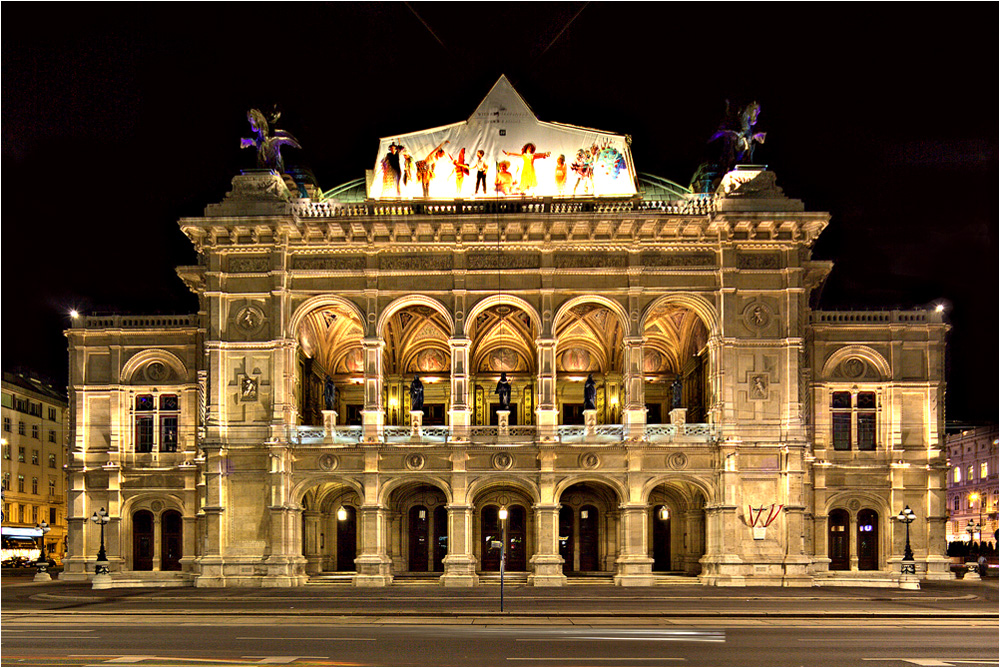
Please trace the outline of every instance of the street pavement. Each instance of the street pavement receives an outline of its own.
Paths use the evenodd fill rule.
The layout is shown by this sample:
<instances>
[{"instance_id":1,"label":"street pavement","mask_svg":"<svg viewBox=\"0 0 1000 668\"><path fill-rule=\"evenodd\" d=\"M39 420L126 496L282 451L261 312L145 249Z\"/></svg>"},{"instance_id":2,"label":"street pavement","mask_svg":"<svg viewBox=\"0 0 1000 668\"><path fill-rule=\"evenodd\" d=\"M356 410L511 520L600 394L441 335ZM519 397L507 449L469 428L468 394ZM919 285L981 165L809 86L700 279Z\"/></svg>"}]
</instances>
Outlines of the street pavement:
<instances>
[{"instance_id":1,"label":"street pavement","mask_svg":"<svg viewBox=\"0 0 1000 668\"><path fill-rule=\"evenodd\" d=\"M503 613L499 608L499 586L462 589L412 585L363 590L341 585L311 585L295 589L92 589L87 583L33 583L25 578L2 578L2 662L4 666L321 665L563 666L567 665L762 666L821 665L903 666L928 665L973 667L999 664L997 580L924 583L919 591L865 588L711 588L685 584L629 589L598 585L545 589L522 586L505 588Z\"/></svg>"}]
</instances>

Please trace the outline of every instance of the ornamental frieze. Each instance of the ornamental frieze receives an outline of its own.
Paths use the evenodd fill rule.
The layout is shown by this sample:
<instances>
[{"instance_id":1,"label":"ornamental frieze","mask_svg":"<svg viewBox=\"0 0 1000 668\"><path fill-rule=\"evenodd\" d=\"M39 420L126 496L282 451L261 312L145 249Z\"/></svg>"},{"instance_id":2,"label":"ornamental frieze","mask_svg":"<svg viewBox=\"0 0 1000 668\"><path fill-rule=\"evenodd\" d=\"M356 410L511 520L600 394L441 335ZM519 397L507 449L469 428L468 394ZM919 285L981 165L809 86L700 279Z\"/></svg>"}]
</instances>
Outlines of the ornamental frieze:
<instances>
[{"instance_id":1,"label":"ornamental frieze","mask_svg":"<svg viewBox=\"0 0 1000 668\"><path fill-rule=\"evenodd\" d=\"M291 259L291 270L326 270L359 271L364 270L368 264L365 257L352 256L348 257L331 256L293 256Z\"/></svg>"},{"instance_id":2,"label":"ornamental frieze","mask_svg":"<svg viewBox=\"0 0 1000 668\"><path fill-rule=\"evenodd\" d=\"M777 253L737 253L737 268L742 269L758 270L763 269L781 269L781 256Z\"/></svg>"},{"instance_id":3,"label":"ornamental frieze","mask_svg":"<svg viewBox=\"0 0 1000 668\"><path fill-rule=\"evenodd\" d=\"M515 269L538 268L540 264L540 255L536 254L517 253L513 254L481 253L475 253L468 256L466 262L466 267L471 270L488 269Z\"/></svg>"},{"instance_id":4,"label":"ornamental frieze","mask_svg":"<svg viewBox=\"0 0 1000 668\"><path fill-rule=\"evenodd\" d=\"M711 253L679 253L675 254L667 253L646 253L642 255L642 262L645 266L654 267L662 266L667 267L702 266L714 266L716 262L715 254Z\"/></svg>"},{"instance_id":5,"label":"ornamental frieze","mask_svg":"<svg viewBox=\"0 0 1000 668\"><path fill-rule=\"evenodd\" d=\"M386 270L417 271L449 270L453 269L453 258L449 255L381 255L379 259L379 270Z\"/></svg>"},{"instance_id":6,"label":"ornamental frieze","mask_svg":"<svg viewBox=\"0 0 1000 668\"><path fill-rule=\"evenodd\" d=\"M230 273L267 273L270 269L270 258L267 256L234 256L229 258L227 268Z\"/></svg>"},{"instance_id":7,"label":"ornamental frieze","mask_svg":"<svg viewBox=\"0 0 1000 668\"><path fill-rule=\"evenodd\" d=\"M559 268L624 268L628 266L628 259L626 254L606 254L596 253L594 254L557 254L554 258L554 267Z\"/></svg>"}]
</instances>

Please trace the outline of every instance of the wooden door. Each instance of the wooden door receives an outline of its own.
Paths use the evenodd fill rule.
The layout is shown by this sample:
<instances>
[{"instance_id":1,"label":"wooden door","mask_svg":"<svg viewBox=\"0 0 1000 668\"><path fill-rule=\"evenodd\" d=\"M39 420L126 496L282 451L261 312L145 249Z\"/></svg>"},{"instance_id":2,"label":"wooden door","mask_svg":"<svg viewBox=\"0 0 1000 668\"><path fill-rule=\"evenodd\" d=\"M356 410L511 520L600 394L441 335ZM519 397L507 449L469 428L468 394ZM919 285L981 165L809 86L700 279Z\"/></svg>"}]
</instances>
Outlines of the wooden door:
<instances>
[{"instance_id":1,"label":"wooden door","mask_svg":"<svg viewBox=\"0 0 1000 668\"><path fill-rule=\"evenodd\" d=\"M858 513L858 530L857 543L858 565L859 570L878 570L879 566L878 549L878 514L875 510L865 509Z\"/></svg>"},{"instance_id":2,"label":"wooden door","mask_svg":"<svg viewBox=\"0 0 1000 668\"><path fill-rule=\"evenodd\" d=\"M443 560L448 551L448 522L447 511L444 506L437 506L434 511L434 572L444 572L444 567Z\"/></svg>"},{"instance_id":3,"label":"wooden door","mask_svg":"<svg viewBox=\"0 0 1000 668\"><path fill-rule=\"evenodd\" d=\"M526 571L526 513L524 507L517 505L509 507L509 514L507 522L507 558L506 571Z\"/></svg>"},{"instance_id":4,"label":"wooden door","mask_svg":"<svg viewBox=\"0 0 1000 668\"><path fill-rule=\"evenodd\" d=\"M429 553L428 536L428 520L426 506L415 506L410 508L409 517L409 571L424 572L428 571L428 557Z\"/></svg>"},{"instance_id":5,"label":"wooden door","mask_svg":"<svg viewBox=\"0 0 1000 668\"><path fill-rule=\"evenodd\" d=\"M831 560L829 570L850 570L849 539L849 517L846 510L836 509L829 514L828 523L828 555Z\"/></svg>"},{"instance_id":6,"label":"wooden door","mask_svg":"<svg viewBox=\"0 0 1000 668\"><path fill-rule=\"evenodd\" d=\"M133 570L140 571L151 571L153 567L154 537L153 526L153 514L147 510L141 510L134 513L132 521L133 543Z\"/></svg>"},{"instance_id":7,"label":"wooden door","mask_svg":"<svg viewBox=\"0 0 1000 668\"><path fill-rule=\"evenodd\" d=\"M492 547L492 541L500 541L498 511L497 506L486 506L481 512L480 532L481 536L481 571L500 571L500 550Z\"/></svg>"},{"instance_id":8,"label":"wooden door","mask_svg":"<svg viewBox=\"0 0 1000 668\"><path fill-rule=\"evenodd\" d=\"M183 526L181 514L174 510L167 510L161 517L161 571L181 571L180 559L182 555L182 540Z\"/></svg>"},{"instance_id":9,"label":"wooden door","mask_svg":"<svg viewBox=\"0 0 1000 668\"><path fill-rule=\"evenodd\" d=\"M580 534L579 539L580 561L580 571L586 572L602 570L599 565L599 519L597 507L588 504L580 509Z\"/></svg>"}]
</instances>

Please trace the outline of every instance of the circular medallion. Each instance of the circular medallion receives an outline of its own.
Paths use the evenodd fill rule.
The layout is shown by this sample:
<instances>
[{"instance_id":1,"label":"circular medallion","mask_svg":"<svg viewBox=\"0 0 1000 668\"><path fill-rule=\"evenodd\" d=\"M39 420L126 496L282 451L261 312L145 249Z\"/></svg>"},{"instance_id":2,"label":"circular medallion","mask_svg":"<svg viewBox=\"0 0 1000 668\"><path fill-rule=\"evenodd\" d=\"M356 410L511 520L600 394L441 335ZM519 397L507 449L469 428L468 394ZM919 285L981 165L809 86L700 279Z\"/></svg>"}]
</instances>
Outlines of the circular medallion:
<instances>
[{"instance_id":1,"label":"circular medallion","mask_svg":"<svg viewBox=\"0 0 1000 668\"><path fill-rule=\"evenodd\" d=\"M561 358L563 370L571 372L580 372L588 370L591 364L591 358L590 353L581 348L572 348L563 353Z\"/></svg>"},{"instance_id":2,"label":"circular medallion","mask_svg":"<svg viewBox=\"0 0 1000 668\"><path fill-rule=\"evenodd\" d=\"M168 375L168 371L166 366L162 362L154 361L147 365L146 370L145 368L146 377L151 381L157 382L166 379Z\"/></svg>"},{"instance_id":3,"label":"circular medallion","mask_svg":"<svg viewBox=\"0 0 1000 668\"><path fill-rule=\"evenodd\" d=\"M599 467L600 463L600 458L595 453L586 453L580 456L580 464L582 468L589 469L595 469Z\"/></svg>"},{"instance_id":4,"label":"circular medallion","mask_svg":"<svg viewBox=\"0 0 1000 668\"><path fill-rule=\"evenodd\" d=\"M239 310L235 318L235 324L238 329L245 333L252 333L258 331L263 326L264 320L264 313L259 307L252 306L246 306Z\"/></svg>"},{"instance_id":5,"label":"circular medallion","mask_svg":"<svg viewBox=\"0 0 1000 668\"><path fill-rule=\"evenodd\" d=\"M841 368L844 376L851 378L857 378L863 375L865 368L865 363L861 360L857 358L850 358L843 363Z\"/></svg>"},{"instance_id":6,"label":"circular medallion","mask_svg":"<svg viewBox=\"0 0 1000 668\"><path fill-rule=\"evenodd\" d=\"M416 365L419 371L424 372L440 372L447 369L449 362L447 355L443 351L435 349L428 349L421 352L417 355Z\"/></svg>"},{"instance_id":7,"label":"circular medallion","mask_svg":"<svg viewBox=\"0 0 1000 668\"><path fill-rule=\"evenodd\" d=\"M773 316L769 307L761 301L752 301L743 309L742 318L744 323L750 330L761 330L767 327L771 323Z\"/></svg>"},{"instance_id":8,"label":"circular medallion","mask_svg":"<svg viewBox=\"0 0 1000 668\"><path fill-rule=\"evenodd\" d=\"M318 465L321 470L328 471L335 470L339 465L339 460L335 455L329 454L325 454L320 456L318 461Z\"/></svg>"},{"instance_id":9,"label":"circular medallion","mask_svg":"<svg viewBox=\"0 0 1000 668\"><path fill-rule=\"evenodd\" d=\"M575 493L571 495L569 500L571 505L577 506L581 503L583 499L581 495Z\"/></svg>"},{"instance_id":10,"label":"circular medallion","mask_svg":"<svg viewBox=\"0 0 1000 668\"><path fill-rule=\"evenodd\" d=\"M162 502L158 500L154 500L151 504L151 511L158 513L163 510L164 506Z\"/></svg>"},{"instance_id":11,"label":"circular medallion","mask_svg":"<svg viewBox=\"0 0 1000 668\"><path fill-rule=\"evenodd\" d=\"M502 494L497 497L497 502L502 506L507 506L511 503L511 499L507 494Z\"/></svg>"},{"instance_id":12,"label":"circular medallion","mask_svg":"<svg viewBox=\"0 0 1000 668\"><path fill-rule=\"evenodd\" d=\"M425 456L415 453L406 457L405 462L406 467L411 470L419 470L423 468L425 464Z\"/></svg>"},{"instance_id":13,"label":"circular medallion","mask_svg":"<svg viewBox=\"0 0 1000 668\"><path fill-rule=\"evenodd\" d=\"M677 452L669 455L668 454L666 462L669 469L676 470L680 470L685 469L688 463L688 457L683 453Z\"/></svg>"},{"instance_id":14,"label":"circular medallion","mask_svg":"<svg viewBox=\"0 0 1000 668\"><path fill-rule=\"evenodd\" d=\"M644 353L643 366L644 372L651 373L659 371L663 364L663 356L658 351L647 349Z\"/></svg>"},{"instance_id":15,"label":"circular medallion","mask_svg":"<svg viewBox=\"0 0 1000 668\"><path fill-rule=\"evenodd\" d=\"M506 452L496 453L492 458L492 464L495 469L500 470L508 470L513 466L514 460L510 454Z\"/></svg>"},{"instance_id":16,"label":"circular medallion","mask_svg":"<svg viewBox=\"0 0 1000 668\"><path fill-rule=\"evenodd\" d=\"M861 505L860 500L854 499L848 503L848 507L851 511L856 512L860 509Z\"/></svg>"}]
</instances>

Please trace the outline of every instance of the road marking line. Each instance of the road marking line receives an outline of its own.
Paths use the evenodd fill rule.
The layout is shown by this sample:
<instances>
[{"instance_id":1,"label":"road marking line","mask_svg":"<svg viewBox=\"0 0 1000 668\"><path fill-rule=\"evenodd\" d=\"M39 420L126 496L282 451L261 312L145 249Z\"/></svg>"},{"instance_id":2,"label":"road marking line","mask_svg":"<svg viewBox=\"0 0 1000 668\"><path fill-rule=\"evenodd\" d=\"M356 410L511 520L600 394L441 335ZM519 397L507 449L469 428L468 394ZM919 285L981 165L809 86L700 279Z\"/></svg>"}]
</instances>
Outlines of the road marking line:
<instances>
[{"instance_id":1,"label":"road marking line","mask_svg":"<svg viewBox=\"0 0 1000 668\"><path fill-rule=\"evenodd\" d=\"M584 640L604 640L638 642L641 641L664 642L715 642L724 643L726 639L715 637L710 638L696 637L658 637L650 638L630 636L579 636L577 637L560 637L538 638L517 638L516 641L531 642L554 642Z\"/></svg>"},{"instance_id":2,"label":"road marking line","mask_svg":"<svg viewBox=\"0 0 1000 668\"><path fill-rule=\"evenodd\" d=\"M686 658L668 657L634 657L630 658L624 657L507 657L507 661L537 661L541 662L562 661L616 661L620 662L639 661L686 661Z\"/></svg>"},{"instance_id":3,"label":"road marking line","mask_svg":"<svg viewBox=\"0 0 1000 668\"><path fill-rule=\"evenodd\" d=\"M252 637L237 637L236 640L282 640L286 641L305 640L319 640L342 641L377 641L373 638L341 637L295 637L291 636L273 637L264 637L254 636Z\"/></svg>"},{"instance_id":4,"label":"road marking line","mask_svg":"<svg viewBox=\"0 0 1000 668\"><path fill-rule=\"evenodd\" d=\"M949 659L927 658L864 658L861 660L870 661L901 661L913 664L919 666L951 666L955 664L979 664L996 665L996 656L992 657L979 659Z\"/></svg>"},{"instance_id":5,"label":"road marking line","mask_svg":"<svg viewBox=\"0 0 1000 668\"><path fill-rule=\"evenodd\" d=\"M245 655L241 658L248 659L257 659L256 663L261 664L288 664L303 659L329 659L329 656L301 656L297 655L291 656L267 656L251 655L249 656Z\"/></svg>"}]
</instances>

